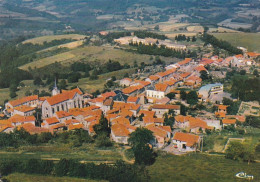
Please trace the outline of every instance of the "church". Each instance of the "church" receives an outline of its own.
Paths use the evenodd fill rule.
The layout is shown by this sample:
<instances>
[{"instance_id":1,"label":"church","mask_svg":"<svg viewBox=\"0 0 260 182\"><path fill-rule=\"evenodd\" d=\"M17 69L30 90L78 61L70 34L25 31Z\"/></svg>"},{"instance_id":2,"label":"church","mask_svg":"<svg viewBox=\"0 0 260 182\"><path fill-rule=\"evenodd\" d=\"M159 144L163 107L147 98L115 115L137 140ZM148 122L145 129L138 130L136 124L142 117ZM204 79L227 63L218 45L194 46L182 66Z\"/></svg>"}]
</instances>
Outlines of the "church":
<instances>
[{"instance_id":1,"label":"church","mask_svg":"<svg viewBox=\"0 0 260 182\"><path fill-rule=\"evenodd\" d=\"M42 116L43 120L45 118L53 117L56 112L61 111L67 111L72 108L80 108L84 107L83 93L82 92L79 88L76 88L72 90L66 91L68 90L64 90L60 91L57 86L55 81L55 83L54 87L52 91L52 96L46 99L42 104Z\"/></svg>"}]
</instances>

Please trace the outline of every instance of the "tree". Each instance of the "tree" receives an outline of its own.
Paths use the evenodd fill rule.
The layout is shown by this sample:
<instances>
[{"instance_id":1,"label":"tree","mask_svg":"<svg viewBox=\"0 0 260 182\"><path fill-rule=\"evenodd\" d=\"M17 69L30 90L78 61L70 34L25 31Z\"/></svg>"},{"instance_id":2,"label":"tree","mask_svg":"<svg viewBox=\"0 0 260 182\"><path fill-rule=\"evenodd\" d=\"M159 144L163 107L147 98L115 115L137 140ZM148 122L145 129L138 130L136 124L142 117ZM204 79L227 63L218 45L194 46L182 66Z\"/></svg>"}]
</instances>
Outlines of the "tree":
<instances>
[{"instance_id":1,"label":"tree","mask_svg":"<svg viewBox=\"0 0 260 182\"><path fill-rule=\"evenodd\" d=\"M175 120L174 115L168 115L167 112L164 116L164 125L167 126L173 127L173 126L175 122Z\"/></svg>"},{"instance_id":2,"label":"tree","mask_svg":"<svg viewBox=\"0 0 260 182\"><path fill-rule=\"evenodd\" d=\"M182 100L186 100L186 97L187 95L185 91L181 90L180 95L180 96Z\"/></svg>"},{"instance_id":3,"label":"tree","mask_svg":"<svg viewBox=\"0 0 260 182\"><path fill-rule=\"evenodd\" d=\"M240 70L240 75L246 75L246 70Z\"/></svg>"},{"instance_id":4,"label":"tree","mask_svg":"<svg viewBox=\"0 0 260 182\"><path fill-rule=\"evenodd\" d=\"M99 121L99 124L94 125L93 128L97 136L98 135L105 134L108 138L111 132L109 125L109 123L107 119L105 117L103 113L102 113L101 117Z\"/></svg>"},{"instance_id":5,"label":"tree","mask_svg":"<svg viewBox=\"0 0 260 182\"><path fill-rule=\"evenodd\" d=\"M154 30L158 30L157 31L160 29L159 25L156 25L154 28Z\"/></svg>"},{"instance_id":6,"label":"tree","mask_svg":"<svg viewBox=\"0 0 260 182\"><path fill-rule=\"evenodd\" d=\"M191 91L187 94L187 98L185 99L187 99L187 103L193 105L197 104L198 102L198 96L196 91Z\"/></svg>"},{"instance_id":7,"label":"tree","mask_svg":"<svg viewBox=\"0 0 260 182\"><path fill-rule=\"evenodd\" d=\"M92 80L97 80L98 78L98 71L95 69L94 69L89 79Z\"/></svg>"},{"instance_id":8,"label":"tree","mask_svg":"<svg viewBox=\"0 0 260 182\"><path fill-rule=\"evenodd\" d=\"M256 68L253 72L253 75L257 77L259 77L259 74L257 69Z\"/></svg>"},{"instance_id":9,"label":"tree","mask_svg":"<svg viewBox=\"0 0 260 182\"><path fill-rule=\"evenodd\" d=\"M150 165L154 163L156 157L156 153L154 153L153 149L150 147L149 142L151 142L154 138L152 133L153 132L145 128L137 128L136 131L135 131L130 134L130 139L129 137L128 141L134 152L135 159L135 163L139 164Z\"/></svg>"},{"instance_id":10,"label":"tree","mask_svg":"<svg viewBox=\"0 0 260 182\"><path fill-rule=\"evenodd\" d=\"M226 158L233 159L233 160L237 160L241 159L248 162L249 164L252 161L254 161L255 157L254 151L251 150L250 147L247 146L239 142L235 141L234 142L230 142L230 143L226 151Z\"/></svg>"},{"instance_id":11,"label":"tree","mask_svg":"<svg viewBox=\"0 0 260 182\"><path fill-rule=\"evenodd\" d=\"M9 96L12 98L15 98L17 96L16 92L12 91L11 91Z\"/></svg>"},{"instance_id":12,"label":"tree","mask_svg":"<svg viewBox=\"0 0 260 182\"><path fill-rule=\"evenodd\" d=\"M65 90L67 86L66 80L62 79L59 83L58 86L59 88Z\"/></svg>"},{"instance_id":13,"label":"tree","mask_svg":"<svg viewBox=\"0 0 260 182\"><path fill-rule=\"evenodd\" d=\"M203 70L201 71L200 72L200 78L204 81L208 79L209 78L208 75L207 71Z\"/></svg>"},{"instance_id":14,"label":"tree","mask_svg":"<svg viewBox=\"0 0 260 182\"><path fill-rule=\"evenodd\" d=\"M192 37L192 42L195 42L197 40L195 36Z\"/></svg>"},{"instance_id":15,"label":"tree","mask_svg":"<svg viewBox=\"0 0 260 182\"><path fill-rule=\"evenodd\" d=\"M172 93L168 93L166 96L171 100L175 98L175 93L171 92Z\"/></svg>"},{"instance_id":16,"label":"tree","mask_svg":"<svg viewBox=\"0 0 260 182\"><path fill-rule=\"evenodd\" d=\"M42 80L39 76L36 76L33 82L34 85L39 85L37 86L42 85L44 84Z\"/></svg>"},{"instance_id":17,"label":"tree","mask_svg":"<svg viewBox=\"0 0 260 182\"><path fill-rule=\"evenodd\" d=\"M112 146L112 142L110 141L109 137L107 137L106 133L102 132L100 135L99 134L95 140L95 143L97 147L108 147Z\"/></svg>"}]
</instances>

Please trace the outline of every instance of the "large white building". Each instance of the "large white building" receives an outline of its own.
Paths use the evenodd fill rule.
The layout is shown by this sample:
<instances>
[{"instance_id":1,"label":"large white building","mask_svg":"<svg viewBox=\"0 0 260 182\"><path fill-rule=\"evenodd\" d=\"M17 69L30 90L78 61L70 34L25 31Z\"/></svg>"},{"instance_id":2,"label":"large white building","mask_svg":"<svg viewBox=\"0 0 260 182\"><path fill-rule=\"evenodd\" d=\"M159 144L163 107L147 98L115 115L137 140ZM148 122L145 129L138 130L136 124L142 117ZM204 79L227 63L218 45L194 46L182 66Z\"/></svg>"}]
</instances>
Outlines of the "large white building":
<instances>
[{"instance_id":1,"label":"large white building","mask_svg":"<svg viewBox=\"0 0 260 182\"><path fill-rule=\"evenodd\" d=\"M222 94L223 92L223 84L219 83L214 83L216 84L209 84L204 86L200 88L199 92L199 96L200 95L202 96L202 100L204 101L208 101L206 100L211 96L218 94Z\"/></svg>"}]
</instances>

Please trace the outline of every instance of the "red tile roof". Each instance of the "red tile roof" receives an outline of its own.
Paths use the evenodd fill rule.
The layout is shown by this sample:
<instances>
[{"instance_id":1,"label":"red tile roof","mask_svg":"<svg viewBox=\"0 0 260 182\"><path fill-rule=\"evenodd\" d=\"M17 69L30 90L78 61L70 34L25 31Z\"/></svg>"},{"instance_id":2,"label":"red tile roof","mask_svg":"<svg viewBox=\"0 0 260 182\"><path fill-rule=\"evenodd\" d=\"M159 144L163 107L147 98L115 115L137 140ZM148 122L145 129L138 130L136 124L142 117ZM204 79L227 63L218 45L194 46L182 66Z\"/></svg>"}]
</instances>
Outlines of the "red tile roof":
<instances>
[{"instance_id":1,"label":"red tile roof","mask_svg":"<svg viewBox=\"0 0 260 182\"><path fill-rule=\"evenodd\" d=\"M46 99L46 100L50 105L54 105L65 101L68 100L72 99L76 94L77 92L80 95L84 94L79 90L81 89L77 88L69 91L63 91L63 93L56 95Z\"/></svg>"},{"instance_id":2,"label":"red tile roof","mask_svg":"<svg viewBox=\"0 0 260 182\"><path fill-rule=\"evenodd\" d=\"M59 120L55 117L51 117L53 118L46 118L45 121L50 125L54 124L59 123Z\"/></svg>"},{"instance_id":3,"label":"red tile roof","mask_svg":"<svg viewBox=\"0 0 260 182\"><path fill-rule=\"evenodd\" d=\"M159 77L155 75L151 75L150 77L149 75L149 79L153 81L159 80Z\"/></svg>"},{"instance_id":4,"label":"red tile roof","mask_svg":"<svg viewBox=\"0 0 260 182\"><path fill-rule=\"evenodd\" d=\"M224 124L236 124L236 119L223 119L222 122Z\"/></svg>"},{"instance_id":5,"label":"red tile roof","mask_svg":"<svg viewBox=\"0 0 260 182\"><path fill-rule=\"evenodd\" d=\"M207 71L207 70L204 66L200 65L201 66L198 66L194 69L199 72L203 71Z\"/></svg>"},{"instance_id":6,"label":"red tile roof","mask_svg":"<svg viewBox=\"0 0 260 182\"><path fill-rule=\"evenodd\" d=\"M155 85L155 87L156 91L160 91L165 92L167 90L168 86L168 85L163 83L159 83Z\"/></svg>"},{"instance_id":7,"label":"red tile roof","mask_svg":"<svg viewBox=\"0 0 260 182\"><path fill-rule=\"evenodd\" d=\"M18 130L22 128L24 129L31 134L37 134L45 132L50 132L49 129L38 127L37 127L34 125L30 123L27 123L20 125L16 128L18 128Z\"/></svg>"},{"instance_id":8,"label":"red tile roof","mask_svg":"<svg viewBox=\"0 0 260 182\"><path fill-rule=\"evenodd\" d=\"M27 116L15 115L11 117L12 118L7 119L13 123L22 123L35 121L37 119L33 116Z\"/></svg>"},{"instance_id":9,"label":"red tile roof","mask_svg":"<svg viewBox=\"0 0 260 182\"><path fill-rule=\"evenodd\" d=\"M14 108L14 110L15 110L26 113L27 112L35 110L35 108L33 107L28 106L24 105L21 105Z\"/></svg>"},{"instance_id":10,"label":"red tile roof","mask_svg":"<svg viewBox=\"0 0 260 182\"><path fill-rule=\"evenodd\" d=\"M176 132L173 138L173 140L179 140L177 141L187 142L187 144L186 145L190 147L198 143L199 143L199 136L187 133Z\"/></svg>"},{"instance_id":11,"label":"red tile roof","mask_svg":"<svg viewBox=\"0 0 260 182\"><path fill-rule=\"evenodd\" d=\"M169 105L155 104L157 105L153 105L152 108L155 109L171 109L176 110L180 109L180 105Z\"/></svg>"},{"instance_id":12,"label":"red tile roof","mask_svg":"<svg viewBox=\"0 0 260 182\"><path fill-rule=\"evenodd\" d=\"M72 114L65 111L59 111L57 112L56 113L57 117L59 118L63 118L67 117L72 116Z\"/></svg>"},{"instance_id":13,"label":"red tile roof","mask_svg":"<svg viewBox=\"0 0 260 182\"><path fill-rule=\"evenodd\" d=\"M122 92L125 94L130 94L138 90L140 90L144 88L144 86L142 85L138 85L136 86L132 86L122 89Z\"/></svg>"},{"instance_id":14,"label":"red tile roof","mask_svg":"<svg viewBox=\"0 0 260 182\"><path fill-rule=\"evenodd\" d=\"M84 127L84 125L82 124L71 124L68 126L68 130L72 130L85 128Z\"/></svg>"},{"instance_id":15,"label":"red tile roof","mask_svg":"<svg viewBox=\"0 0 260 182\"><path fill-rule=\"evenodd\" d=\"M13 107L24 104L25 103L36 100L38 100L38 96L37 95L33 95L31 96L25 97L15 100L9 101L9 102Z\"/></svg>"},{"instance_id":16,"label":"red tile roof","mask_svg":"<svg viewBox=\"0 0 260 182\"><path fill-rule=\"evenodd\" d=\"M177 63L181 66L186 64L190 62L191 60L192 62L192 58L184 58L186 59Z\"/></svg>"},{"instance_id":17,"label":"red tile roof","mask_svg":"<svg viewBox=\"0 0 260 182\"><path fill-rule=\"evenodd\" d=\"M222 110L226 110L228 106L226 105L218 105L218 109Z\"/></svg>"},{"instance_id":18,"label":"red tile roof","mask_svg":"<svg viewBox=\"0 0 260 182\"><path fill-rule=\"evenodd\" d=\"M119 124L114 124L113 126L112 124L111 130L115 136L120 136L118 137L122 136L125 137L129 136L130 133L125 125Z\"/></svg>"},{"instance_id":19,"label":"red tile roof","mask_svg":"<svg viewBox=\"0 0 260 182\"><path fill-rule=\"evenodd\" d=\"M129 96L127 100L127 102L132 102L136 103L137 102L139 98L137 97Z\"/></svg>"}]
</instances>

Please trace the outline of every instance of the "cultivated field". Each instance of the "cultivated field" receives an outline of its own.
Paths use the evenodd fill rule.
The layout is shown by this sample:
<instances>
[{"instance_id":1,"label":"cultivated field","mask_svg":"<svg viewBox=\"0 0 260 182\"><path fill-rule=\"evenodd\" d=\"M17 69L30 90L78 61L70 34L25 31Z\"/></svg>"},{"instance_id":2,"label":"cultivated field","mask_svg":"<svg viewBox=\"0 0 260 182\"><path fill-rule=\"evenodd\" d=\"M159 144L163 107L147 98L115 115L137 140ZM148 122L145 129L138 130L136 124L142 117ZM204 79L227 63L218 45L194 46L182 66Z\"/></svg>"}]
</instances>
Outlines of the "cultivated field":
<instances>
[{"instance_id":1,"label":"cultivated field","mask_svg":"<svg viewBox=\"0 0 260 182\"><path fill-rule=\"evenodd\" d=\"M219 39L225 40L231 43L231 44L235 46L239 46L247 48L249 51L253 51L260 52L260 33L212 33L213 35Z\"/></svg>"},{"instance_id":2,"label":"cultivated field","mask_svg":"<svg viewBox=\"0 0 260 182\"><path fill-rule=\"evenodd\" d=\"M83 35L77 34L65 34L63 35L56 35L44 36L31 39L26 40L22 43L24 44L26 43L39 44L43 44L45 42L50 42L54 40L68 39L79 40L83 39L87 36Z\"/></svg>"},{"instance_id":3,"label":"cultivated field","mask_svg":"<svg viewBox=\"0 0 260 182\"><path fill-rule=\"evenodd\" d=\"M72 159L78 160L85 163L92 162L97 164L102 163L113 163L117 161L122 159L122 152L124 149L123 147L119 147L116 145L112 147L103 149L95 147L95 144L85 144L80 147L73 147L71 143L67 144L49 144L37 146L22 146L17 149L13 149L9 148L8 151L0 151L1 158L11 159L15 159L19 158L20 160L37 159L57 161L63 158Z\"/></svg>"},{"instance_id":4,"label":"cultivated field","mask_svg":"<svg viewBox=\"0 0 260 182\"><path fill-rule=\"evenodd\" d=\"M19 68L21 69L28 70L29 67L34 68L40 68L56 62L59 62L64 65L67 65L72 63L83 59L87 61L94 61L98 60L102 62L108 61L110 59L115 61L119 61L122 64L126 63L130 65L133 65L134 61L141 62L151 63L149 55L142 55L131 52L128 52L120 49L116 49L112 47L104 46L84 46L86 47L81 47L71 50L67 52L48 57L46 58L40 59L24 65ZM173 59L169 58L162 58L167 61L167 60L171 61Z\"/></svg>"},{"instance_id":5,"label":"cultivated field","mask_svg":"<svg viewBox=\"0 0 260 182\"><path fill-rule=\"evenodd\" d=\"M219 28L209 28L209 31L207 32L215 33L213 32L222 33L239 33L240 31L235 30L227 28L221 27L217 27Z\"/></svg>"},{"instance_id":6,"label":"cultivated field","mask_svg":"<svg viewBox=\"0 0 260 182\"><path fill-rule=\"evenodd\" d=\"M203 32L204 30L205 29L201 26L189 26L185 29L187 29L187 31L192 32Z\"/></svg>"},{"instance_id":7,"label":"cultivated field","mask_svg":"<svg viewBox=\"0 0 260 182\"><path fill-rule=\"evenodd\" d=\"M58 48L66 48L73 49L82 45L83 45L84 41L83 40L79 40L77 41L76 41L64 44L58 46Z\"/></svg>"},{"instance_id":8,"label":"cultivated field","mask_svg":"<svg viewBox=\"0 0 260 182\"><path fill-rule=\"evenodd\" d=\"M66 177L57 177L51 176L33 175L17 173L13 173L15 174L11 174L6 177L5 178L11 182L45 182L106 182L103 180L92 180L76 178Z\"/></svg>"},{"instance_id":9,"label":"cultivated field","mask_svg":"<svg viewBox=\"0 0 260 182\"><path fill-rule=\"evenodd\" d=\"M62 62L69 61L76 56L77 55L75 55L70 52L67 52L59 54L49 57L45 58L35 61L32 62L19 67L20 69L27 70L30 68L28 67L35 68L40 68L56 62Z\"/></svg>"}]
</instances>

